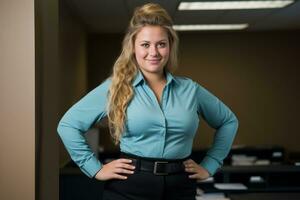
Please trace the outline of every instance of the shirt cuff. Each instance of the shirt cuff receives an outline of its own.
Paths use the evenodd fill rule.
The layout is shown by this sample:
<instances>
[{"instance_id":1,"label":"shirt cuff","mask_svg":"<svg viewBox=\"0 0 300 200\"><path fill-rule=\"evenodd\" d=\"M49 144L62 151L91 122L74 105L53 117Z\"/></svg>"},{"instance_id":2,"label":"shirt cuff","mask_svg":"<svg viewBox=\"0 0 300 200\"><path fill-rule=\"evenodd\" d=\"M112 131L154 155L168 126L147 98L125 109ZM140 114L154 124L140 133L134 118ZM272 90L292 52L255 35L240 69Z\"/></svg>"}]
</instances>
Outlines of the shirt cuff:
<instances>
[{"instance_id":1,"label":"shirt cuff","mask_svg":"<svg viewBox=\"0 0 300 200\"><path fill-rule=\"evenodd\" d=\"M200 165L203 167L209 172L210 176L213 176L216 172L221 166L219 162L211 157L209 156L205 156L203 160L201 161Z\"/></svg>"},{"instance_id":2,"label":"shirt cuff","mask_svg":"<svg viewBox=\"0 0 300 200\"><path fill-rule=\"evenodd\" d=\"M88 176L89 178L93 178L102 167L102 165L100 161L94 156L92 156L81 168L82 172Z\"/></svg>"}]
</instances>

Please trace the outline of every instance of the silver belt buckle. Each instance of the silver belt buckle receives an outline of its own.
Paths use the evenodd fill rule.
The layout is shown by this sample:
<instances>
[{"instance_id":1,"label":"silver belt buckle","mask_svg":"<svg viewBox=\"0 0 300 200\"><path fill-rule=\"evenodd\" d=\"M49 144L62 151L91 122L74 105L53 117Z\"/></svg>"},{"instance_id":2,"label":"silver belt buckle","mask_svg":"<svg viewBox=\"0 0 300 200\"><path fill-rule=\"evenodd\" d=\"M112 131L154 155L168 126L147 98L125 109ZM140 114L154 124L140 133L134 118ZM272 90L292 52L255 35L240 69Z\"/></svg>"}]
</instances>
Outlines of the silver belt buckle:
<instances>
[{"instance_id":1,"label":"silver belt buckle","mask_svg":"<svg viewBox=\"0 0 300 200\"><path fill-rule=\"evenodd\" d=\"M169 162L165 161L156 161L154 164L154 168L153 173L156 175L168 175L168 173L158 172L157 171L157 165L160 164L166 164Z\"/></svg>"}]
</instances>

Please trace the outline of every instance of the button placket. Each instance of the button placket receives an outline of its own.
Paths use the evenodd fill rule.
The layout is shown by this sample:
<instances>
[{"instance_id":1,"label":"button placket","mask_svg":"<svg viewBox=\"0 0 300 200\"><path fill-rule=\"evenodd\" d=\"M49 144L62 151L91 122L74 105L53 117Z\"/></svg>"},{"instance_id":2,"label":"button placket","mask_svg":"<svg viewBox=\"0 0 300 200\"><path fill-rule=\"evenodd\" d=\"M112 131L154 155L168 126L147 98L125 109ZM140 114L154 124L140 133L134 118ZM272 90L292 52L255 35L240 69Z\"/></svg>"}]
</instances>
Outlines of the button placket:
<instances>
[{"instance_id":1,"label":"button placket","mask_svg":"<svg viewBox=\"0 0 300 200\"><path fill-rule=\"evenodd\" d=\"M161 99L161 103L158 101L154 93L150 87L146 84L145 86L147 90L148 91L151 98L155 103L159 110L162 117L163 123L162 121L163 130L163 134L160 136L164 138L162 138L160 148L161 156L163 156L165 143L166 127L166 118L164 112L164 108L165 104L164 100L166 85L165 86L163 89Z\"/></svg>"}]
</instances>

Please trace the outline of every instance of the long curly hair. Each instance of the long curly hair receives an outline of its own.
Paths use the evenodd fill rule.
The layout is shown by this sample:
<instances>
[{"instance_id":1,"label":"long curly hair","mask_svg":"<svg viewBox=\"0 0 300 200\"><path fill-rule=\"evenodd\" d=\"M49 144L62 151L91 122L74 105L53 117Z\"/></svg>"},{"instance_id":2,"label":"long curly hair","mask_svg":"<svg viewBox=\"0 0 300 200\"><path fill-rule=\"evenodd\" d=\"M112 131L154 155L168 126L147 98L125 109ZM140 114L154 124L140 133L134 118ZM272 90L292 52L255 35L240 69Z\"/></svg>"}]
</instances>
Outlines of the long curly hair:
<instances>
[{"instance_id":1,"label":"long curly hair","mask_svg":"<svg viewBox=\"0 0 300 200\"><path fill-rule=\"evenodd\" d=\"M179 42L177 34L172 27L173 22L167 11L158 4L149 3L136 8L130 22L126 33L122 43L122 49L121 53L114 64L111 76L111 84L109 89L108 98L107 111L109 130L115 144L118 144L124 130L126 117L126 109L134 95L134 91L132 83L138 71L138 67L134 52L134 44L137 33L146 25L162 26L167 32L170 45L170 52L169 59L164 69L173 73L177 67L177 58L178 44Z\"/></svg>"}]
</instances>

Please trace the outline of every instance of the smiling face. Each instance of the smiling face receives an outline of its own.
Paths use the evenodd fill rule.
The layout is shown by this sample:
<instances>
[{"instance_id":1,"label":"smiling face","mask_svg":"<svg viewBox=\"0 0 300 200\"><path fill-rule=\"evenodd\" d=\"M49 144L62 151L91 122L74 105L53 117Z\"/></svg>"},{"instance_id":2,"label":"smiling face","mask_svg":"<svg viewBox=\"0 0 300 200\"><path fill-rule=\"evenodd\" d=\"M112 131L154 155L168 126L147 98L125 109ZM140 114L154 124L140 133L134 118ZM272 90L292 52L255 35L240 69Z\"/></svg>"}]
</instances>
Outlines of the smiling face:
<instances>
[{"instance_id":1,"label":"smiling face","mask_svg":"<svg viewBox=\"0 0 300 200\"><path fill-rule=\"evenodd\" d=\"M170 48L168 36L167 31L163 27L157 26L153 26L147 25L142 28L137 34L134 44L134 49L135 57L139 67L143 73L155 73L159 74L163 73L163 70L169 58Z\"/></svg>"}]
</instances>

